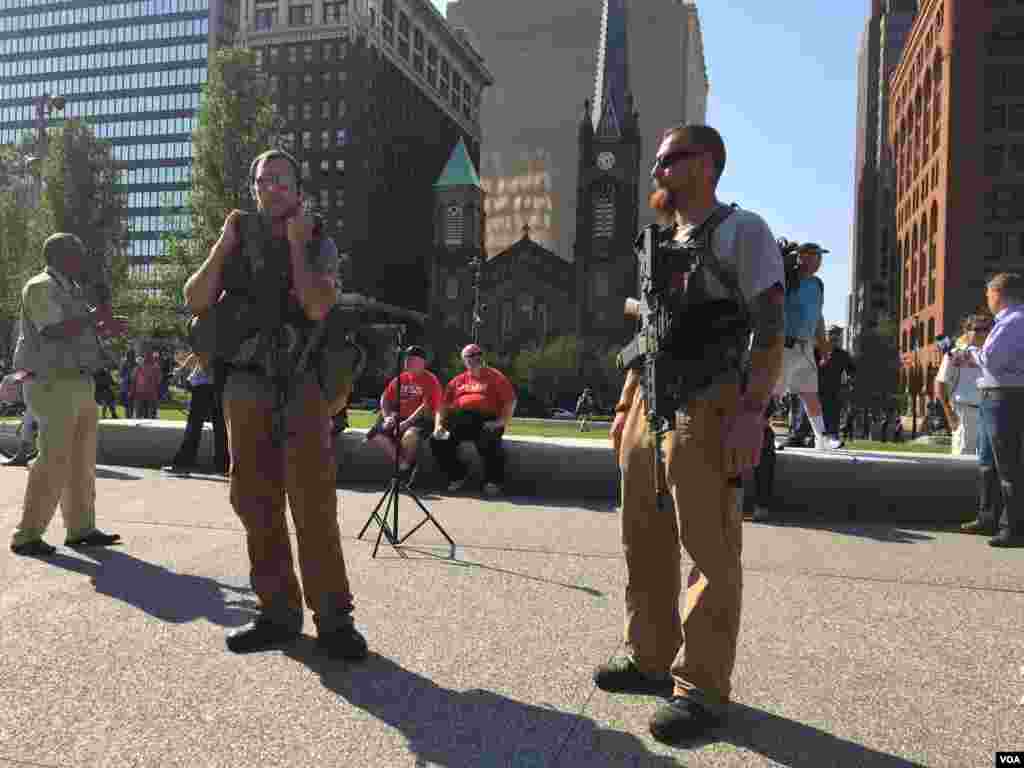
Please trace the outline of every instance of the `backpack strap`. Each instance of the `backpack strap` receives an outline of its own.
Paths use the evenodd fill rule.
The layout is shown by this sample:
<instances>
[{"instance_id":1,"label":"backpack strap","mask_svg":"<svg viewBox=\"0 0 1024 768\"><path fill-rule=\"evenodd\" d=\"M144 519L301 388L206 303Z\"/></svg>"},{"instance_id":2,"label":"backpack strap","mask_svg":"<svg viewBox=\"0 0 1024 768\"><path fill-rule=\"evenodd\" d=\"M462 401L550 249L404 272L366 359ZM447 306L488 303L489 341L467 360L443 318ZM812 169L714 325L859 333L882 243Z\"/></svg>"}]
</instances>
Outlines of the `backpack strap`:
<instances>
[{"instance_id":1,"label":"backpack strap","mask_svg":"<svg viewBox=\"0 0 1024 768\"><path fill-rule=\"evenodd\" d=\"M737 210L738 206L734 203L730 205L722 205L710 215L690 239L699 247L702 255L702 262L742 306L746 307L746 300L741 291L736 276L731 272L723 268L713 248L713 235L717 228Z\"/></svg>"}]
</instances>

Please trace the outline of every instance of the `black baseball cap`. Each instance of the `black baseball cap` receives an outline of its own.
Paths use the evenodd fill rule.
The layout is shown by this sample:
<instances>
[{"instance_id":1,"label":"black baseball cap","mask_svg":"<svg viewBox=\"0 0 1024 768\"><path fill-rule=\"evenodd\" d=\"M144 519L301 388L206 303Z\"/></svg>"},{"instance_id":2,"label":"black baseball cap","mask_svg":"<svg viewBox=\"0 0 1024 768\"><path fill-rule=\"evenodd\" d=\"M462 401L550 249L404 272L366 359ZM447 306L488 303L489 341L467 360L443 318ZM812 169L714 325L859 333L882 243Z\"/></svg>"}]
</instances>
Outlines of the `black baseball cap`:
<instances>
[{"instance_id":1,"label":"black baseball cap","mask_svg":"<svg viewBox=\"0 0 1024 768\"><path fill-rule=\"evenodd\" d=\"M427 355L425 351L421 346L415 345L410 345L405 351L405 357L419 357L425 360L427 359Z\"/></svg>"}]
</instances>

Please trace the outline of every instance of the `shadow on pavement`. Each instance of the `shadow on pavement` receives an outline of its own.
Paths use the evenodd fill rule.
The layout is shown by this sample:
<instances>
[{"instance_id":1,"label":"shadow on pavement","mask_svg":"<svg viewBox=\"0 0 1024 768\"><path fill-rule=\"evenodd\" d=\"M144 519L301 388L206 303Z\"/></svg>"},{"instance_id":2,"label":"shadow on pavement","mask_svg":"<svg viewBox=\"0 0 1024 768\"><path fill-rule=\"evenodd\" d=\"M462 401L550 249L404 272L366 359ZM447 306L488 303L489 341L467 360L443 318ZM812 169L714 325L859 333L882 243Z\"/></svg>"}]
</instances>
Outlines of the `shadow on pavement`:
<instances>
[{"instance_id":1,"label":"shadow on pavement","mask_svg":"<svg viewBox=\"0 0 1024 768\"><path fill-rule=\"evenodd\" d=\"M814 727L758 709L739 704L732 704L729 711L728 722L716 734L720 741L760 754L777 764L799 768L823 768L827 766L867 768L925 768L922 764L875 750L838 737Z\"/></svg>"},{"instance_id":2,"label":"shadow on pavement","mask_svg":"<svg viewBox=\"0 0 1024 768\"><path fill-rule=\"evenodd\" d=\"M679 768L678 760L650 752L640 739L630 734L606 729L586 717L541 706L530 705L487 690L475 689L460 691L444 688L384 657L372 653L365 663L353 664L332 661L317 653L312 638L304 637L285 653L319 675L324 686L352 705L364 711L403 734L418 766L453 768L552 768L570 765L559 761L569 742L600 743L603 749L590 755L586 763L589 768L604 766L642 766L646 768Z\"/></svg>"},{"instance_id":3,"label":"shadow on pavement","mask_svg":"<svg viewBox=\"0 0 1024 768\"><path fill-rule=\"evenodd\" d=\"M935 540L933 536L923 532L885 524L834 523L796 520L770 520L757 524L779 527L790 527L826 531L845 535L871 539L881 542L900 543L916 543Z\"/></svg>"},{"instance_id":4,"label":"shadow on pavement","mask_svg":"<svg viewBox=\"0 0 1024 768\"><path fill-rule=\"evenodd\" d=\"M139 480L144 479L139 475L135 475L106 468L97 467L95 471L95 475L97 479L135 480Z\"/></svg>"},{"instance_id":5,"label":"shadow on pavement","mask_svg":"<svg viewBox=\"0 0 1024 768\"><path fill-rule=\"evenodd\" d=\"M180 574L111 548L95 548L82 553L91 560L58 554L45 560L48 564L89 576L98 593L123 601L160 620L175 623L184 623L204 618L220 626L238 627L254 618L259 606L248 588L225 584L209 578L187 574Z\"/></svg>"},{"instance_id":6,"label":"shadow on pavement","mask_svg":"<svg viewBox=\"0 0 1024 768\"><path fill-rule=\"evenodd\" d=\"M442 556L433 551L412 545L403 545L397 549L399 557L408 559L407 552L415 552L426 557L417 559L466 568L475 568L526 580L579 591L595 597L605 597L605 593L591 587L548 579L521 572L464 559L454 559ZM388 546L386 540L381 547Z\"/></svg>"}]
</instances>

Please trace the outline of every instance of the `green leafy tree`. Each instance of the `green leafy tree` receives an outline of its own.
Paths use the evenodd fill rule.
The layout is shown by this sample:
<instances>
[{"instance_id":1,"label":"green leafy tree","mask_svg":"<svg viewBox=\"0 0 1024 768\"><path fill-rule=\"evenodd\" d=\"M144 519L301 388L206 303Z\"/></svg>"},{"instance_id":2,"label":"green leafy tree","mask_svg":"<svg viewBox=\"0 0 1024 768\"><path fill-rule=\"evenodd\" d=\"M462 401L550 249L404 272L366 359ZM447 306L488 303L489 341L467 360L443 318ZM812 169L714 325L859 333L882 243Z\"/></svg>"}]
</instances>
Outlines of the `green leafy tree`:
<instances>
[{"instance_id":1,"label":"green leafy tree","mask_svg":"<svg viewBox=\"0 0 1024 768\"><path fill-rule=\"evenodd\" d=\"M211 57L207 84L204 89L197 129L193 135L192 191L190 201L191 227L191 244L196 250L195 256L201 261L218 238L225 217L230 210L252 208L247 171L253 158L266 148L283 146L283 122L273 109L275 94L271 93L268 80L256 64L255 52L247 49L218 49Z\"/></svg>"},{"instance_id":2,"label":"green leafy tree","mask_svg":"<svg viewBox=\"0 0 1024 768\"><path fill-rule=\"evenodd\" d=\"M89 126L78 120L69 120L51 134L41 172L42 196L40 215L45 229L49 232L63 231L77 235L102 268L105 280L116 297L127 281L127 196L122 182L122 166L113 158L112 143L97 138Z\"/></svg>"}]
</instances>

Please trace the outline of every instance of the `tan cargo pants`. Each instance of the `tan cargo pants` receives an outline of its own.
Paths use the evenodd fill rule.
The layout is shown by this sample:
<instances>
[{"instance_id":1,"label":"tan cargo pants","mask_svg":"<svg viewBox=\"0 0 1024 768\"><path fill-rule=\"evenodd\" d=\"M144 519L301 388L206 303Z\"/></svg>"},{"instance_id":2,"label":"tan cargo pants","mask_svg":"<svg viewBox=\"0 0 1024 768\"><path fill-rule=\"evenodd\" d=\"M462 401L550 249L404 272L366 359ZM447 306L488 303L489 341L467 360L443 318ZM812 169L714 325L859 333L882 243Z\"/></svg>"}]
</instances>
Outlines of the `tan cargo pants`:
<instances>
[{"instance_id":1,"label":"tan cargo pants","mask_svg":"<svg viewBox=\"0 0 1024 768\"><path fill-rule=\"evenodd\" d=\"M89 372L67 371L44 378L29 380L24 386L26 403L35 414L39 423L38 456L31 467L25 492L22 518L13 536L12 544L19 545L42 538L60 503L68 539L77 539L95 531L95 474L96 468L98 408L94 398L94 380Z\"/></svg>"},{"instance_id":2,"label":"tan cargo pants","mask_svg":"<svg viewBox=\"0 0 1024 768\"><path fill-rule=\"evenodd\" d=\"M711 710L728 703L740 622L742 585L740 489L732 486L724 473L726 424L738 405L739 385L733 381L715 386L706 397L693 400L677 415L676 430L663 438L668 490L673 502L660 512L656 503L653 439L648 430L642 392L638 387L624 425L620 458L623 481L622 537L627 569L625 604L625 640L630 658L645 674L660 677L671 671L676 695L688 694L701 698ZM680 616L679 603L682 588L680 542L694 561L687 583L684 613Z\"/></svg>"},{"instance_id":3,"label":"tan cargo pants","mask_svg":"<svg viewBox=\"0 0 1024 768\"><path fill-rule=\"evenodd\" d=\"M266 617L283 624L294 623L301 625L303 594L320 631L329 631L344 620L354 607L341 546L336 485L336 464L327 405L315 379L307 375L299 384L289 411L287 426L290 436L282 447L272 443L272 391L266 378L244 373L231 373L225 388L224 409L230 448L230 501L246 530L252 585ZM287 501L294 526L302 584L296 578L285 510Z\"/></svg>"}]
</instances>

